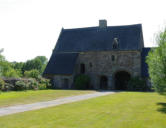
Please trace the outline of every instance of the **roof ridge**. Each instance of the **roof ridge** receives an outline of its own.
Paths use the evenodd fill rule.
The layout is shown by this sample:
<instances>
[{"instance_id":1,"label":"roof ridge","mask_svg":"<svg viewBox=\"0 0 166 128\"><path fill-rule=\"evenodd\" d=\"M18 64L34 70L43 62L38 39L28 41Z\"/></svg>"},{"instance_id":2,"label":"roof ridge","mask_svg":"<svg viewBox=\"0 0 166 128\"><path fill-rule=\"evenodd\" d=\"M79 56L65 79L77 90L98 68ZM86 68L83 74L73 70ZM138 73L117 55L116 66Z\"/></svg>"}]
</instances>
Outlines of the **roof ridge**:
<instances>
[{"instance_id":1,"label":"roof ridge","mask_svg":"<svg viewBox=\"0 0 166 128\"><path fill-rule=\"evenodd\" d=\"M64 28L61 30L66 31L79 30L88 30L89 29L90 30L95 29L93 30L97 29L101 29L103 28L99 28L99 26L91 26L93 27L89 27L75 28L66 28L68 29ZM126 27L131 27L138 26L142 26L142 25L140 22L139 24L135 24L125 25L120 25L110 26L106 26L108 27L102 29L106 29L109 28L113 28L118 27L116 28L123 27L121 28Z\"/></svg>"}]
</instances>

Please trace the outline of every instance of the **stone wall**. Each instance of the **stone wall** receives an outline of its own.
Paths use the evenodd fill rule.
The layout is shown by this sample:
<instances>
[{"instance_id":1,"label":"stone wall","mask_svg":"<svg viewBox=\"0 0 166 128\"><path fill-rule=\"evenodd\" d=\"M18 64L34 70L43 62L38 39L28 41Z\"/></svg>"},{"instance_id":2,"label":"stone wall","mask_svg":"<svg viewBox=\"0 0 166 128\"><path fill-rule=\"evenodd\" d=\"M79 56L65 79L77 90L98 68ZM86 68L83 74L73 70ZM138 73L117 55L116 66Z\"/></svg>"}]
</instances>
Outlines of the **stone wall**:
<instances>
[{"instance_id":1,"label":"stone wall","mask_svg":"<svg viewBox=\"0 0 166 128\"><path fill-rule=\"evenodd\" d=\"M73 82L73 75L54 75L53 80L53 86L56 88L61 88L68 89L72 88Z\"/></svg>"},{"instance_id":2,"label":"stone wall","mask_svg":"<svg viewBox=\"0 0 166 128\"><path fill-rule=\"evenodd\" d=\"M115 83L114 78L115 80L115 74L120 71L124 71L128 73L132 76L141 76L141 56L140 51L104 51L102 52L81 52L78 57L77 60L75 67L74 73L71 75L54 75L53 80L54 86L57 88L72 88L74 83L74 76L78 74L80 74L80 65L83 64L85 65L85 74L89 75L91 79L91 86L93 86L95 90L100 88L100 80L101 76L106 76L108 80L108 89L114 89L115 87Z\"/></svg>"},{"instance_id":3,"label":"stone wall","mask_svg":"<svg viewBox=\"0 0 166 128\"><path fill-rule=\"evenodd\" d=\"M114 89L114 76L116 72L120 71L124 71L128 72L131 76L140 76L141 74L141 56L140 51L105 51L101 52L84 52L80 53L76 63L75 74L80 74L80 66L81 64L85 64L85 74L89 75L91 78L91 84L95 89L99 89L100 84L100 80L101 76L106 76L108 80L108 89Z\"/></svg>"}]
</instances>

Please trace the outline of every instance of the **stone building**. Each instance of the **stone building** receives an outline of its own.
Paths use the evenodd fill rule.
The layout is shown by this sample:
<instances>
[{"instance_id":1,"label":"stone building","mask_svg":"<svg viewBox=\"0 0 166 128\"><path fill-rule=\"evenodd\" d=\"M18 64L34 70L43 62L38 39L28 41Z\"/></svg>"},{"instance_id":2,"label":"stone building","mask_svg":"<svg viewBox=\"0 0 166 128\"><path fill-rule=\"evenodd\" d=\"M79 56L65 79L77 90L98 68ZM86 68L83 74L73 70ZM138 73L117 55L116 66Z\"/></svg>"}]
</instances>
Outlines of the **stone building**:
<instances>
[{"instance_id":1,"label":"stone building","mask_svg":"<svg viewBox=\"0 0 166 128\"><path fill-rule=\"evenodd\" d=\"M122 90L126 88L127 83L131 77L137 76L145 78L148 77L148 71L147 66L145 62L145 58L150 48L145 48L144 43L142 29L142 25L140 24L120 26L107 26L107 20L99 20L99 26L95 27L82 28L70 29L62 29L58 40L51 57L45 70L43 74L46 77L52 79L53 83L56 88L72 88L74 83L74 79L76 75L80 74L84 74L88 75L91 79L90 85L95 89L118 89Z\"/></svg>"}]
</instances>

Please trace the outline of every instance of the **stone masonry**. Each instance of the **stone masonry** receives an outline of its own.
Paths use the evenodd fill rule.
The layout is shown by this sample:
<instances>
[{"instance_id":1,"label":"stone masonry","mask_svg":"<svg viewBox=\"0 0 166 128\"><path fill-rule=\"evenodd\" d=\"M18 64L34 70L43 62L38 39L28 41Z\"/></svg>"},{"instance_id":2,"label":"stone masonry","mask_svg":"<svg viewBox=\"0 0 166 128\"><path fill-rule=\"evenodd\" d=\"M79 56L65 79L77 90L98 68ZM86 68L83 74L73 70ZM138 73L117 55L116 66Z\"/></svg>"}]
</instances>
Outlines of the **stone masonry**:
<instances>
[{"instance_id":1,"label":"stone masonry","mask_svg":"<svg viewBox=\"0 0 166 128\"><path fill-rule=\"evenodd\" d=\"M101 76L106 76L108 80L108 89L114 89L114 77L116 73L120 71L124 71L128 73L132 76L140 76L141 74L141 55L140 51L104 51L102 52L83 52L79 53L79 55L77 59L75 69L73 75L55 75L54 80L54 84L59 86L56 87L59 88L64 88L65 84L64 79L68 79L68 87L66 88L71 88L73 84L75 75L80 74L80 65L83 64L85 65L85 74L87 74L91 79L91 84L95 90L100 88L100 80ZM113 57L114 55L114 60L112 59Z\"/></svg>"}]
</instances>

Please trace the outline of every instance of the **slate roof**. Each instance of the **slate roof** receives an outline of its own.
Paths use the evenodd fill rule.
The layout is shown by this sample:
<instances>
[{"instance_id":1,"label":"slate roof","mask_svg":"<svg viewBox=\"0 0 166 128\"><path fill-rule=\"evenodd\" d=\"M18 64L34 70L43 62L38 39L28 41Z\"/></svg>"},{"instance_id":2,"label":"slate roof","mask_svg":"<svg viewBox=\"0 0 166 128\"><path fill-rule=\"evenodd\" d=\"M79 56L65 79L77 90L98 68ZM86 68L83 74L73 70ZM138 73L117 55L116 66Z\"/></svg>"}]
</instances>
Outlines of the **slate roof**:
<instances>
[{"instance_id":1,"label":"slate roof","mask_svg":"<svg viewBox=\"0 0 166 128\"><path fill-rule=\"evenodd\" d=\"M63 74L67 75L68 74L72 74L74 69L75 64L78 54L79 53L56 53L54 52L51 57L49 61L43 74L51 75L56 74Z\"/></svg>"},{"instance_id":2,"label":"slate roof","mask_svg":"<svg viewBox=\"0 0 166 128\"><path fill-rule=\"evenodd\" d=\"M150 51L151 48L143 48L141 54L141 73L142 77L149 77L148 68L148 66L146 62L146 56L147 56L149 51Z\"/></svg>"},{"instance_id":3,"label":"slate roof","mask_svg":"<svg viewBox=\"0 0 166 128\"><path fill-rule=\"evenodd\" d=\"M61 33L57 42L57 44L54 50L57 52L76 52L95 51L103 51L112 50L112 45L114 38L118 38L119 46L119 50L140 50L144 45L143 41L142 26L141 24L136 24L136 25L116 26L107 26L106 28L94 27L85 28L69 29L62 29Z\"/></svg>"},{"instance_id":4,"label":"slate roof","mask_svg":"<svg viewBox=\"0 0 166 128\"><path fill-rule=\"evenodd\" d=\"M69 29L62 29L58 40L55 48L49 61L43 74L51 75L58 74L72 74L74 69L77 57L79 53L79 52L96 51L104 51L113 50L112 47L115 38L117 38L118 44L118 50L141 50L144 46L142 30L142 25L140 24L135 24L137 25L116 26L107 26L106 28L94 27L85 28ZM145 75L146 75L147 70L145 66L145 69L142 69L146 72L142 72L144 76ZM142 61L144 58L144 53L142 56ZM143 63L142 63L142 65L147 65Z\"/></svg>"}]
</instances>

